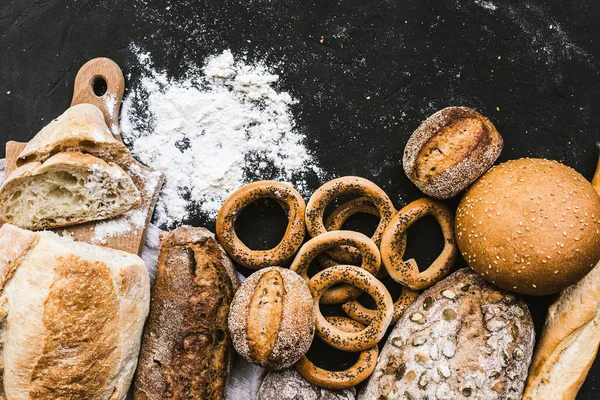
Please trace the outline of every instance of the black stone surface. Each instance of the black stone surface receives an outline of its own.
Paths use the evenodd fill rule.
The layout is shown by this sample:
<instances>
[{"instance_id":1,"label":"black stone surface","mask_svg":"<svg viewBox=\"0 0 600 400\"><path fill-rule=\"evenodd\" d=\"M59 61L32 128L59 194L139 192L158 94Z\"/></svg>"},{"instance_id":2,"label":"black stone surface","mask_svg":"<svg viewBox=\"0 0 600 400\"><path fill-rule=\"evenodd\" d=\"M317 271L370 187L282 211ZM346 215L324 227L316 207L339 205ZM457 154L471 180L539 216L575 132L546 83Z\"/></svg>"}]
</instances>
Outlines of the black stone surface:
<instances>
[{"instance_id":1,"label":"black stone surface","mask_svg":"<svg viewBox=\"0 0 600 400\"><path fill-rule=\"evenodd\" d=\"M229 48L236 54L247 54L249 60L265 60L267 64L279 64L280 89L288 91L300 102L293 107L296 120L322 168L333 176L358 175L372 180L385 189L398 207L422 196L398 167L406 139L424 118L441 108L452 105L471 106L489 117L504 137L505 147L499 161L526 156L557 159L591 178L596 162L600 104L600 44L598 28L600 4L594 0L563 1L457 0L358 0L308 1L288 0L124 1L83 1L5 0L0 2L0 157L4 155L3 144L9 140L27 141L46 123L63 112L70 103L75 73L86 60L105 55L120 64L131 84L140 73L130 46L133 42L151 54L156 65L175 77L182 75L190 62L201 65L205 57ZM284 220L268 207L257 207L245 216L252 231L240 226L240 235L255 247L277 242ZM425 262L436 257L434 222L426 221L411 230L410 251ZM592 400L600 398L595 382L600 376L600 362L596 362L577 399ZM548 298L529 299L538 330L543 322ZM274 223L273 229L256 232L256 219L265 217ZM322 362L339 359L321 347L313 355ZM193 223L213 227L213 222L199 219Z\"/></svg>"}]
</instances>

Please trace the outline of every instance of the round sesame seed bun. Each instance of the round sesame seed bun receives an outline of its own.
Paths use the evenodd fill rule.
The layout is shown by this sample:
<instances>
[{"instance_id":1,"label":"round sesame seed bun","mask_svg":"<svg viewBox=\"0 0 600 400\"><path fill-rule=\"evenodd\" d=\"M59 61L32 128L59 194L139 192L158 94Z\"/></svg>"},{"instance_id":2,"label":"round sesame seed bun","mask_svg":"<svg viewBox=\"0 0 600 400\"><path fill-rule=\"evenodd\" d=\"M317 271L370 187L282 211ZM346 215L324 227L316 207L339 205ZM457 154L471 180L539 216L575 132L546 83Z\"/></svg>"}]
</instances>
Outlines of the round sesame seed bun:
<instances>
[{"instance_id":1,"label":"round sesame seed bun","mask_svg":"<svg viewBox=\"0 0 600 400\"><path fill-rule=\"evenodd\" d=\"M484 279L504 289L528 295L544 295L554 293L578 281L590 271L600 258L600 198L588 181L573 169L555 161L525 158L506 162L493 168L480 178L468 191L460 202L456 215L456 237L458 246L469 266Z\"/></svg>"}]
</instances>

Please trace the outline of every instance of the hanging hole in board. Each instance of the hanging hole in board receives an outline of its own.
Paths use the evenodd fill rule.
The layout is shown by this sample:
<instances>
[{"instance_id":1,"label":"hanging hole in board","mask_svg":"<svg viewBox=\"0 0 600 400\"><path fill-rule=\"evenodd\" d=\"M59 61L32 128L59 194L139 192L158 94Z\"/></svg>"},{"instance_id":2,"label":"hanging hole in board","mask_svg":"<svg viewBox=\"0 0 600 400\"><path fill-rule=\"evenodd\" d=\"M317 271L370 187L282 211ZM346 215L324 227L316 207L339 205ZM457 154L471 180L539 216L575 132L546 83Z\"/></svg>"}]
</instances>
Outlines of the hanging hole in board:
<instances>
[{"instance_id":1,"label":"hanging hole in board","mask_svg":"<svg viewBox=\"0 0 600 400\"><path fill-rule=\"evenodd\" d=\"M107 83L103 76L99 76L94 78L94 80L92 84L93 90L95 95L99 97L103 96L107 91Z\"/></svg>"}]
</instances>

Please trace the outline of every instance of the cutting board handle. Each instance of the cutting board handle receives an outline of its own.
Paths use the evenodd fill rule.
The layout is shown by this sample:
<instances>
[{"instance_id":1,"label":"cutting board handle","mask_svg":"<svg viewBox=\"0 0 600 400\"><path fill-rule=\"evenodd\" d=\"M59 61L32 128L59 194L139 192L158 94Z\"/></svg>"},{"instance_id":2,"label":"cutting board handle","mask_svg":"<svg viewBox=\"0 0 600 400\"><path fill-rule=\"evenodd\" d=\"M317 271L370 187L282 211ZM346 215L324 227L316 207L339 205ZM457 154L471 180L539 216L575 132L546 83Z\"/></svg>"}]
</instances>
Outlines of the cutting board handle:
<instances>
[{"instance_id":1,"label":"cutting board handle","mask_svg":"<svg viewBox=\"0 0 600 400\"><path fill-rule=\"evenodd\" d=\"M117 139L121 140L119 128L119 112L123 96L125 82L123 74L119 66L115 62L108 58L101 57L93 59L85 63L79 70L75 79L74 91L71 106L83 103L89 103L95 105L103 112L105 119L107 125L113 134Z\"/></svg>"}]
</instances>

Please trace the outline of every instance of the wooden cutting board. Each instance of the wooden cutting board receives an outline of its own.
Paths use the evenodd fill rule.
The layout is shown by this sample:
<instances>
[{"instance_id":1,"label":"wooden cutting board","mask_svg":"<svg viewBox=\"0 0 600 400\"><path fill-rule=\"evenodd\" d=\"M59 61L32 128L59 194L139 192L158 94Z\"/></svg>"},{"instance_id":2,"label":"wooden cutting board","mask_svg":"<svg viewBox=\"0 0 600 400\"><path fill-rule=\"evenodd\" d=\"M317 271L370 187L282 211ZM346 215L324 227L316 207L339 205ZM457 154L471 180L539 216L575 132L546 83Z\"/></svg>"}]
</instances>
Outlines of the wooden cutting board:
<instances>
[{"instance_id":1,"label":"wooden cutting board","mask_svg":"<svg viewBox=\"0 0 600 400\"><path fill-rule=\"evenodd\" d=\"M71 235L77 240L121 250L140 255L143 246L146 230L151 218L164 178L164 173L148 168L135 160L127 171L140 191L142 198L142 203L138 208L118 217L108 220L91 222L67 227L54 229L58 233ZM97 58L89 61L81 67L76 77L72 102L71 106L83 103L93 104L102 110L107 125L118 140L122 140L120 136L118 118L124 91L124 76L119 66L113 61L107 58ZM16 159L27 143L9 141L6 145L6 162L5 179L16 167Z\"/></svg>"}]
</instances>

